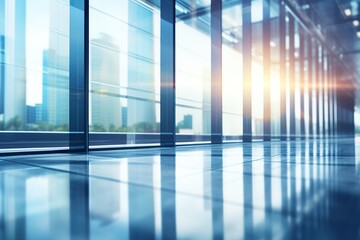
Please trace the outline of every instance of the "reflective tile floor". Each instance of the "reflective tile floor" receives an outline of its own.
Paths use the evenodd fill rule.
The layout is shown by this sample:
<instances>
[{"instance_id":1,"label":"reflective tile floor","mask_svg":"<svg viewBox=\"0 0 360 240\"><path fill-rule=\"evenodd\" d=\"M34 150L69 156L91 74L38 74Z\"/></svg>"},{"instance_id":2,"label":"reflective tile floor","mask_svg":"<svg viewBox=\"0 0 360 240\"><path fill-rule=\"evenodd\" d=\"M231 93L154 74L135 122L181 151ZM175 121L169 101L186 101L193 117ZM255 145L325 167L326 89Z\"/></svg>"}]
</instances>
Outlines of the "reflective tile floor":
<instances>
[{"instance_id":1,"label":"reflective tile floor","mask_svg":"<svg viewBox=\"0 0 360 240\"><path fill-rule=\"evenodd\" d=\"M0 157L0 239L187 239L360 239L360 138L347 138L289 142L254 143L193 146L185 147L106 151L98 151L87 154L58 154Z\"/></svg>"}]
</instances>

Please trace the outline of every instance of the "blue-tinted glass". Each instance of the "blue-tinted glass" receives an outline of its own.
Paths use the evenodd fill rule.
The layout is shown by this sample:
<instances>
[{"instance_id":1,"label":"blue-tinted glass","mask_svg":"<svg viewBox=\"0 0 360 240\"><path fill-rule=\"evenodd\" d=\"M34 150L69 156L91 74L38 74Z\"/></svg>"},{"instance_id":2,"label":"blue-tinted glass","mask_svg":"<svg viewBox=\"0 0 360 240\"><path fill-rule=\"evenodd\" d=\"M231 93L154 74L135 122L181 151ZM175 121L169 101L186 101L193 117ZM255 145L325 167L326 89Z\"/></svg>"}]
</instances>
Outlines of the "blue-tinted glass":
<instances>
[{"instance_id":1,"label":"blue-tinted glass","mask_svg":"<svg viewBox=\"0 0 360 240\"><path fill-rule=\"evenodd\" d=\"M65 132L69 132L69 34L69 0L60 1L46 0L39 2L20 0L3 0L0 4L0 130L7 131L2 134L16 134L23 132L20 138L25 143L21 146L10 140L4 147L18 147L45 146L49 144L48 139L51 135L54 142L57 137L50 134L55 134L61 138L66 138ZM43 133L45 141L36 143L30 139L44 131L53 133ZM67 146L67 140L58 145Z\"/></svg>"},{"instance_id":2,"label":"blue-tinted glass","mask_svg":"<svg viewBox=\"0 0 360 240\"><path fill-rule=\"evenodd\" d=\"M158 143L159 122L160 64L160 16L159 11L155 6L144 1L118 1L108 0L104 1L90 0L90 117L89 122L92 135L90 145L102 145L152 143ZM113 133L113 135L104 135L94 134L101 132ZM150 137L150 141L146 140Z\"/></svg>"}]
</instances>

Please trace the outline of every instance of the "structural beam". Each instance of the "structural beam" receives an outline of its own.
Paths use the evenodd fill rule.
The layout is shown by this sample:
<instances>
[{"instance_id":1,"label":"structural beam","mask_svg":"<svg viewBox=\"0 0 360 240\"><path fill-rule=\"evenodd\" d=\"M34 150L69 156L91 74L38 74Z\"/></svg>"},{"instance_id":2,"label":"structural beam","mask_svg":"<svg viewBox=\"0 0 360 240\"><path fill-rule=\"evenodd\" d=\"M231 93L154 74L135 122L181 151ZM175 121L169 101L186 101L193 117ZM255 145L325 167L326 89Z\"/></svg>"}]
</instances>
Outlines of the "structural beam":
<instances>
[{"instance_id":1,"label":"structural beam","mask_svg":"<svg viewBox=\"0 0 360 240\"><path fill-rule=\"evenodd\" d=\"M279 16L280 44L279 48L280 48L280 93L280 110L281 114L280 127L281 140L286 140L287 138L287 118L286 114L287 110L286 91L286 20L285 22L286 15L285 6L283 2L279 0L279 9L280 11Z\"/></svg>"},{"instance_id":2,"label":"structural beam","mask_svg":"<svg viewBox=\"0 0 360 240\"><path fill-rule=\"evenodd\" d=\"M89 69L89 0L70 0L70 65L69 104L69 147L70 151L80 151L87 152L89 148Z\"/></svg>"},{"instance_id":3,"label":"structural beam","mask_svg":"<svg viewBox=\"0 0 360 240\"><path fill-rule=\"evenodd\" d=\"M211 143L222 143L222 0L211 0Z\"/></svg>"},{"instance_id":4,"label":"structural beam","mask_svg":"<svg viewBox=\"0 0 360 240\"><path fill-rule=\"evenodd\" d=\"M251 6L251 0L243 0L242 9L243 29L242 27L243 33L243 142L250 142L252 139L252 78L251 72L252 66L252 39Z\"/></svg>"},{"instance_id":5,"label":"structural beam","mask_svg":"<svg viewBox=\"0 0 360 240\"><path fill-rule=\"evenodd\" d=\"M263 70L264 92L264 98L263 117L264 115L263 127L264 141L271 141L271 101L270 74L271 62L270 43L271 39L270 24L270 0L263 0L263 24L262 28L263 34Z\"/></svg>"},{"instance_id":6,"label":"structural beam","mask_svg":"<svg viewBox=\"0 0 360 240\"><path fill-rule=\"evenodd\" d=\"M176 131L175 122L175 1L173 0L161 0L161 37L160 41L161 49L160 63L161 75L160 107L160 140L161 146L168 147L175 146L176 141L175 136Z\"/></svg>"}]
</instances>

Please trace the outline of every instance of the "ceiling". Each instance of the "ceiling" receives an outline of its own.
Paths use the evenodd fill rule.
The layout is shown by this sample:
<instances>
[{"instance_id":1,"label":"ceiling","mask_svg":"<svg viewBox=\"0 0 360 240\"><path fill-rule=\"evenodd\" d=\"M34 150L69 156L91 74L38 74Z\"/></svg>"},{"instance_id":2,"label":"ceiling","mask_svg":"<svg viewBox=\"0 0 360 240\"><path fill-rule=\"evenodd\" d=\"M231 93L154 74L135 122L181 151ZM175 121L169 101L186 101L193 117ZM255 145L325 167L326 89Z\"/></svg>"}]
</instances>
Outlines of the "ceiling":
<instances>
[{"instance_id":1,"label":"ceiling","mask_svg":"<svg viewBox=\"0 0 360 240\"><path fill-rule=\"evenodd\" d=\"M341 77L345 81L347 82L346 86L350 88L356 88L357 101L357 105L360 105L360 0L298 0L296 1L303 10L307 17L313 22L315 26L323 35L327 45L338 58L346 70Z\"/></svg>"}]
</instances>

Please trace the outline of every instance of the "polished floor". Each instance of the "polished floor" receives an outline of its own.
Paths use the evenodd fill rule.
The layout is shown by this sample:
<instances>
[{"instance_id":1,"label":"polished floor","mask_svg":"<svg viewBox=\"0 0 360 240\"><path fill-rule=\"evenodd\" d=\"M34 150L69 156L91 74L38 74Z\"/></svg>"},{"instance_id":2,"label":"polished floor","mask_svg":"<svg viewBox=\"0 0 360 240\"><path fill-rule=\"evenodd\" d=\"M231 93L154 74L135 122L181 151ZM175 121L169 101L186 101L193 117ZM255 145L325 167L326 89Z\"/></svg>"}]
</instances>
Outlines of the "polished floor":
<instances>
[{"instance_id":1,"label":"polished floor","mask_svg":"<svg viewBox=\"0 0 360 240\"><path fill-rule=\"evenodd\" d=\"M98 151L87 154L58 154L0 157L0 239L186 239L360 239L360 138L344 138L340 139L324 139L289 142L274 142L236 143L220 145L186 146L174 148Z\"/></svg>"}]
</instances>

